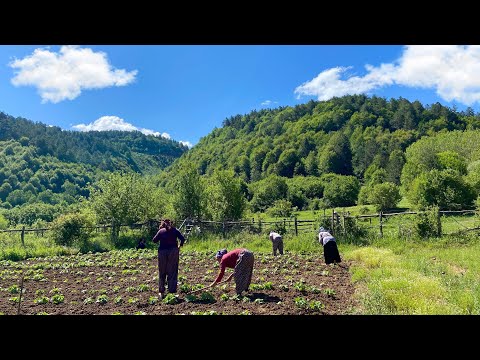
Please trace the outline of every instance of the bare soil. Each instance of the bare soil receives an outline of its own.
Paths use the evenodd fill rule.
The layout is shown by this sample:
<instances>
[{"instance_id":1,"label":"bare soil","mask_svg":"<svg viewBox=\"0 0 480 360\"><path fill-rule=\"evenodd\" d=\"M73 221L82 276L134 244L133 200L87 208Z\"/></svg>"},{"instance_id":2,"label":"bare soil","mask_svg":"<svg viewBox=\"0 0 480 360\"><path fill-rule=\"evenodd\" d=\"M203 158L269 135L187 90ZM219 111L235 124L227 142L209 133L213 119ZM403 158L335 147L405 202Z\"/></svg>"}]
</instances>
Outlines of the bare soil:
<instances>
[{"instance_id":1,"label":"bare soil","mask_svg":"<svg viewBox=\"0 0 480 360\"><path fill-rule=\"evenodd\" d=\"M351 282L348 262L326 265L321 254L299 254L287 253L282 256L255 254L254 271L249 291L236 298L233 278L227 283L208 290L213 296L212 300L201 299L202 292L197 293L197 301L187 301L186 287L211 284L219 271L218 264L211 254L197 253L180 253L179 282L174 304L168 304L158 299L158 280L156 252L151 250L133 250L40 259L32 259L20 262L0 261L0 313L7 315L21 314L78 315L142 314L151 315L195 315L199 314L246 315L336 315L357 313L358 304L353 295L355 290ZM230 275L231 269L227 269L224 279ZM19 301L23 276L23 292Z\"/></svg>"}]
</instances>

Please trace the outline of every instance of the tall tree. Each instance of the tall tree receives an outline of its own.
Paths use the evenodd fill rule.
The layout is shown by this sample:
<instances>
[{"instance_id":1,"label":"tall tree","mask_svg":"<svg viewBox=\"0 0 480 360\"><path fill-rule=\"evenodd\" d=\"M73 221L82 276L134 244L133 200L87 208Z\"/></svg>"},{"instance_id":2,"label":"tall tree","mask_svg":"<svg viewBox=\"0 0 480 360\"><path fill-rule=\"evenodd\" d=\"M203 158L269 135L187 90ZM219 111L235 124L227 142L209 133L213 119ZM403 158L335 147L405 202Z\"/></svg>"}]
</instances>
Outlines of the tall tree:
<instances>
[{"instance_id":1,"label":"tall tree","mask_svg":"<svg viewBox=\"0 0 480 360\"><path fill-rule=\"evenodd\" d=\"M319 160L319 171L322 173L334 173L344 175L351 175L353 171L352 168L352 155L349 140L342 132L338 132L333 134L328 143L322 151Z\"/></svg>"},{"instance_id":2,"label":"tall tree","mask_svg":"<svg viewBox=\"0 0 480 360\"><path fill-rule=\"evenodd\" d=\"M172 203L174 211L178 219L183 219L187 218L196 219L201 218L205 211L205 190L199 174L193 163L185 163L175 177L173 184L174 194Z\"/></svg>"},{"instance_id":3,"label":"tall tree","mask_svg":"<svg viewBox=\"0 0 480 360\"><path fill-rule=\"evenodd\" d=\"M212 216L213 220L220 221L230 220L230 221L242 219L246 204L246 200L244 196L241 181L238 177L235 177L233 171L219 170L221 171L215 171L212 177L207 180L206 197L209 211Z\"/></svg>"}]
</instances>

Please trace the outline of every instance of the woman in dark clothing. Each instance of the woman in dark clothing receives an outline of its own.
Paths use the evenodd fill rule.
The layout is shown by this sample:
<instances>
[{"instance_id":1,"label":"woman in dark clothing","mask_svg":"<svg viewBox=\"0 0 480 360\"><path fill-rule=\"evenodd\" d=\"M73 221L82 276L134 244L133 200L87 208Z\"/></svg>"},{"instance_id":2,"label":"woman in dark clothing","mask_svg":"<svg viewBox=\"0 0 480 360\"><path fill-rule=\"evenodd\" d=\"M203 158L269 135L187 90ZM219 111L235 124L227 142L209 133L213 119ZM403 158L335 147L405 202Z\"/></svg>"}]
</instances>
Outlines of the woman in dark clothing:
<instances>
[{"instance_id":1,"label":"woman in dark clothing","mask_svg":"<svg viewBox=\"0 0 480 360\"><path fill-rule=\"evenodd\" d=\"M341 260L335 238L326 230L322 227L320 227L319 232L319 241L322 245L324 249L324 258L326 264L335 263L340 263Z\"/></svg>"},{"instance_id":2,"label":"woman in dark clothing","mask_svg":"<svg viewBox=\"0 0 480 360\"><path fill-rule=\"evenodd\" d=\"M169 293L175 293L177 289L179 256L179 248L184 245L185 240L184 236L174 227L169 219L161 220L161 223L157 233L152 240L155 243L159 242L158 253L159 288L159 298L162 299L165 293L165 282L167 281ZM177 239L181 240L179 245Z\"/></svg>"},{"instance_id":3,"label":"woman in dark clothing","mask_svg":"<svg viewBox=\"0 0 480 360\"><path fill-rule=\"evenodd\" d=\"M146 245L145 240L142 236L139 241L136 247L137 251L139 249L145 249Z\"/></svg>"}]
</instances>

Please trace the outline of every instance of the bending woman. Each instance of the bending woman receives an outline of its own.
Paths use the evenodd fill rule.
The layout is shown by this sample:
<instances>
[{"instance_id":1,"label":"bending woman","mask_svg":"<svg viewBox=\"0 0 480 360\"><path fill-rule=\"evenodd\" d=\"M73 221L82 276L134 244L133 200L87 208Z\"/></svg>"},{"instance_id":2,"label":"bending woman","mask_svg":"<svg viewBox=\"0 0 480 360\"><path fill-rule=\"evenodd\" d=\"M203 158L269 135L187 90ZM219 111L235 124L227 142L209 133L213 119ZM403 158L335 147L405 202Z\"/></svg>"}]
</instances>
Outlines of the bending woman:
<instances>
[{"instance_id":1,"label":"bending woman","mask_svg":"<svg viewBox=\"0 0 480 360\"><path fill-rule=\"evenodd\" d=\"M233 277L234 277L236 288L236 292L239 296L244 291L248 291L248 288L251 282L254 263L254 254L250 250L242 248L237 248L229 252L225 249L220 250L215 254L216 259L220 264L220 271L214 282L208 286L212 288L223 279L226 267L234 269L232 273L224 282L228 282Z\"/></svg>"}]
</instances>

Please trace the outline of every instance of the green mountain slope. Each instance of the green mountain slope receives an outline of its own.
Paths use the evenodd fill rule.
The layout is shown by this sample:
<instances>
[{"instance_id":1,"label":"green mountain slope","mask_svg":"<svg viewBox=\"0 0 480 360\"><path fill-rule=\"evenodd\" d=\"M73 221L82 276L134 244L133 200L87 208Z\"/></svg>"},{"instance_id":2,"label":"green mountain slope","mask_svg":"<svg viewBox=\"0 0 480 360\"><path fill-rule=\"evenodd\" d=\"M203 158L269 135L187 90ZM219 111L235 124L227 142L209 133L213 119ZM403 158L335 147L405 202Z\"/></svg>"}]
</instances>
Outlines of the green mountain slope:
<instances>
[{"instance_id":1,"label":"green mountain slope","mask_svg":"<svg viewBox=\"0 0 480 360\"><path fill-rule=\"evenodd\" d=\"M24 145L34 146L37 154L41 156L49 155L61 161L71 163L80 163L93 166L105 171L133 171L145 174L157 173L162 169L171 164L177 158L187 151L187 147L176 141L150 135L145 135L140 132L112 131L79 132L62 130L58 127L53 127L40 123L35 123L26 119L13 117L0 112L0 141L13 140L19 141Z\"/></svg>"},{"instance_id":2,"label":"green mountain slope","mask_svg":"<svg viewBox=\"0 0 480 360\"><path fill-rule=\"evenodd\" d=\"M448 131L480 128L480 116L469 109L461 113L437 103L426 106L417 101L411 102L403 98L386 100L385 98L356 95L332 99L328 101L311 101L305 104L255 111L245 115L236 115L225 120L222 127L214 129L211 133L201 139L195 147L176 161L166 172L173 171L187 161L195 163L201 174L210 174L216 169L232 169L247 182L255 182L273 174L290 178L297 175L314 176L330 173L355 176L362 180L368 167L373 164L383 168L391 169L389 176L391 181L399 183L401 167L398 166L398 152L404 153L407 147L422 137Z\"/></svg>"}]
</instances>

